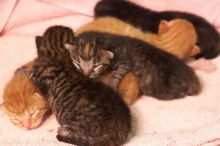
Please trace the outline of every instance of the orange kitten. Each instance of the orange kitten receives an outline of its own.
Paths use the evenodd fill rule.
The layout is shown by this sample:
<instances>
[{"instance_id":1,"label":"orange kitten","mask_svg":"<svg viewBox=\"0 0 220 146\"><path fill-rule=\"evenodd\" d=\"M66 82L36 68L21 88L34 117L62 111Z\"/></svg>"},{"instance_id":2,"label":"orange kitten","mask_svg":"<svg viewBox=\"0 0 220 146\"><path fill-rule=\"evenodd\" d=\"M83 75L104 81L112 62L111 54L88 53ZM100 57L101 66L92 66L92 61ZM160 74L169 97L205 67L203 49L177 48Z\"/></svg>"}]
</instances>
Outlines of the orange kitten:
<instances>
[{"instance_id":1,"label":"orange kitten","mask_svg":"<svg viewBox=\"0 0 220 146\"><path fill-rule=\"evenodd\" d=\"M7 115L12 123L24 129L30 130L31 129L36 128L42 123L45 113L49 110L49 106L44 98L37 89L29 80L25 73L21 71L17 71L12 78L7 84L5 87L3 94L3 109L4 111ZM34 62L31 62L25 65L30 68Z\"/></svg>"},{"instance_id":2,"label":"orange kitten","mask_svg":"<svg viewBox=\"0 0 220 146\"><path fill-rule=\"evenodd\" d=\"M189 21L182 19L175 19L169 22L165 21L166 20L161 21L159 28L159 34L146 33L135 27L118 19L111 17L103 17L95 20L79 28L76 32L76 34L79 34L83 32L90 31L108 32L109 33L120 35L133 37L144 41L151 44L172 54L180 58L181 59L186 59L199 53L199 48L195 45L197 41L197 35L194 27Z\"/></svg>"},{"instance_id":3,"label":"orange kitten","mask_svg":"<svg viewBox=\"0 0 220 146\"><path fill-rule=\"evenodd\" d=\"M188 21L184 19L175 19L169 22L165 20L163 20L161 21L159 27L159 31L158 35L153 44L154 45L160 48L160 47L164 50L180 58L181 59L186 59L190 56L193 56L201 52L198 46L196 46L197 38L197 34L195 29L193 25Z\"/></svg>"}]
</instances>

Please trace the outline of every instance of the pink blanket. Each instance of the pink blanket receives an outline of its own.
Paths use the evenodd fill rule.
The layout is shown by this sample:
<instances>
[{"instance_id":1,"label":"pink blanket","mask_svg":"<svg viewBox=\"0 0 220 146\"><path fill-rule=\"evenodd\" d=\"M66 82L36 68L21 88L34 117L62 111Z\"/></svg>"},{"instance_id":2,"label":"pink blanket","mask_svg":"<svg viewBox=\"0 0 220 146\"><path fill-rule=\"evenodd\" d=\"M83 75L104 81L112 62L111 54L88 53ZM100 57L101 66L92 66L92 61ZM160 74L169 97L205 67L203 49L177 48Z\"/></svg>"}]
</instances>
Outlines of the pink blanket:
<instances>
[{"instance_id":1,"label":"pink blanket","mask_svg":"<svg viewBox=\"0 0 220 146\"><path fill-rule=\"evenodd\" d=\"M126 146L208 146L220 144L220 102L219 98L220 82L220 56L218 58L211 60L217 66L217 70L211 73L207 73L199 71L196 72L202 83L203 91L197 96L193 96L171 101L160 101L148 96L142 96L131 108L134 121L133 130ZM48 26L58 24L69 26L75 29L87 22L92 20L93 8L97 0L66 0L64 4L62 0L2 0L0 3L1 14L0 29L3 35L0 38L0 64L1 68L0 75L0 95L2 95L3 88L12 75L14 70L23 63L33 59L36 55L36 51L34 41L34 36L42 33ZM0 145L8 146L10 145L23 146L27 145L42 146L61 146L69 145L57 141L55 137L57 126L58 126L54 116L52 116L44 122L42 126L34 130L29 131L25 131L16 127L10 123L4 113L0 112ZM192 1L188 0L183 1L177 0L151 0L147 1L133 0L137 3L158 10L172 9L190 11L201 15L209 20L214 26L220 26L220 1L196 0ZM2 99L0 96L0 103Z\"/></svg>"}]
</instances>

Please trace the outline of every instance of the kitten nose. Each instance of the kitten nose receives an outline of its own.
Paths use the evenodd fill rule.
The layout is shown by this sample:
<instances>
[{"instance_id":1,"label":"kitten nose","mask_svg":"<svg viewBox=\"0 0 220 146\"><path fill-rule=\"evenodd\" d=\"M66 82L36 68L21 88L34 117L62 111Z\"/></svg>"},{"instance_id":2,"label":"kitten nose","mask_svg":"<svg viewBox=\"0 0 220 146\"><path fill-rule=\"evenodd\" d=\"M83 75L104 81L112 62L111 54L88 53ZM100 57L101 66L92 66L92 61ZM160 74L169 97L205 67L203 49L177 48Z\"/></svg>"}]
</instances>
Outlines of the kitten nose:
<instances>
[{"instance_id":1,"label":"kitten nose","mask_svg":"<svg viewBox=\"0 0 220 146\"><path fill-rule=\"evenodd\" d=\"M31 128L31 119L27 119L26 121L22 121L24 122L22 123L24 128L27 130L30 130Z\"/></svg>"},{"instance_id":2,"label":"kitten nose","mask_svg":"<svg viewBox=\"0 0 220 146\"><path fill-rule=\"evenodd\" d=\"M84 75L89 76L90 76L91 72L91 69L85 69L83 70L84 74Z\"/></svg>"}]
</instances>

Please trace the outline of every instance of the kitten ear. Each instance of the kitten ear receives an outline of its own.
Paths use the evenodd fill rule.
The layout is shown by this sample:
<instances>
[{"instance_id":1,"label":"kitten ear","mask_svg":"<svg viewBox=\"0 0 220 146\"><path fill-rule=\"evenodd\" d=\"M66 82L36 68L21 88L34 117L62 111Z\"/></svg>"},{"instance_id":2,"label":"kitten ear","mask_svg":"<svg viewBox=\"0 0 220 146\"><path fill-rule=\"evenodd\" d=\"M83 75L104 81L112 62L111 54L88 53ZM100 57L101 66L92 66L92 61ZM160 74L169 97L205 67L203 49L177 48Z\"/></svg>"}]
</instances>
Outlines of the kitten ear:
<instances>
[{"instance_id":1,"label":"kitten ear","mask_svg":"<svg viewBox=\"0 0 220 146\"><path fill-rule=\"evenodd\" d=\"M110 51L107 51L110 58L111 60L114 56L114 53Z\"/></svg>"},{"instance_id":2,"label":"kitten ear","mask_svg":"<svg viewBox=\"0 0 220 146\"><path fill-rule=\"evenodd\" d=\"M68 43L65 43L64 46L68 51L70 51L74 49L74 46Z\"/></svg>"},{"instance_id":3,"label":"kitten ear","mask_svg":"<svg viewBox=\"0 0 220 146\"><path fill-rule=\"evenodd\" d=\"M40 48L41 40L42 42L43 38L42 36L36 36L35 41L37 48Z\"/></svg>"},{"instance_id":4,"label":"kitten ear","mask_svg":"<svg viewBox=\"0 0 220 146\"><path fill-rule=\"evenodd\" d=\"M110 51L106 50L104 50L103 52L103 56L104 54L108 59L112 59L114 57L114 53Z\"/></svg>"},{"instance_id":5,"label":"kitten ear","mask_svg":"<svg viewBox=\"0 0 220 146\"><path fill-rule=\"evenodd\" d=\"M33 96L39 98L43 98L43 97L39 92L35 92Z\"/></svg>"},{"instance_id":6,"label":"kitten ear","mask_svg":"<svg viewBox=\"0 0 220 146\"><path fill-rule=\"evenodd\" d=\"M161 20L160 24L159 25L159 29L158 34L161 35L165 33L169 30L170 26L170 22L169 22L166 20Z\"/></svg>"}]
</instances>

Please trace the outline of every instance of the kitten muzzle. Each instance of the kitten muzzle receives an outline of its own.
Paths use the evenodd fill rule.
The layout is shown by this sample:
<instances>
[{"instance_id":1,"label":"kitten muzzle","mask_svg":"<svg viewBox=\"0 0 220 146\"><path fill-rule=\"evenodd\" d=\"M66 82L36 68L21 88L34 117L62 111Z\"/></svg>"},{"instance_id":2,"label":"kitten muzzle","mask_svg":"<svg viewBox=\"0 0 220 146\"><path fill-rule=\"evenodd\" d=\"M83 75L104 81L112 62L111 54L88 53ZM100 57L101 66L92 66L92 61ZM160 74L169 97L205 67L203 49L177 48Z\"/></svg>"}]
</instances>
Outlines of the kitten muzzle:
<instances>
[{"instance_id":1,"label":"kitten muzzle","mask_svg":"<svg viewBox=\"0 0 220 146\"><path fill-rule=\"evenodd\" d=\"M83 74L87 76L90 76L92 72L92 70L90 69L83 69Z\"/></svg>"}]
</instances>

